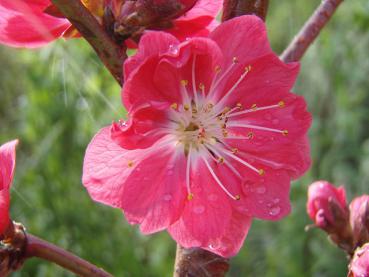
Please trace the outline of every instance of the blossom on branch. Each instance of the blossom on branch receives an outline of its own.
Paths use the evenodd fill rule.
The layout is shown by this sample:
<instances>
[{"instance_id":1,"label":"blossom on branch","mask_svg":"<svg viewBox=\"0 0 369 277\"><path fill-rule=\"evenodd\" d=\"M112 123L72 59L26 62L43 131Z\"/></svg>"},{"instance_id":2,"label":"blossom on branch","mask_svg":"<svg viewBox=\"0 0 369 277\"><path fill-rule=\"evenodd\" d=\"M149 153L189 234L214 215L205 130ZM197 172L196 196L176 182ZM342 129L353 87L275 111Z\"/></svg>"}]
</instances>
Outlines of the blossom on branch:
<instances>
[{"instance_id":1,"label":"blossom on branch","mask_svg":"<svg viewBox=\"0 0 369 277\"><path fill-rule=\"evenodd\" d=\"M183 247L200 247L226 257L235 255L242 245L253 218L269 220L278 220L290 213L289 189L291 180L300 177L311 165L307 132L312 120L303 98L290 92L299 71L299 65L295 63L285 64L271 51L267 37L264 23L257 16L242 16L223 23L206 38L192 38L181 43L172 35L162 32L149 32L142 37L137 54L126 61L124 68L126 81L122 91L123 102L129 113L128 122L120 121L100 130L88 146L84 160L83 181L92 199L122 209L130 224L140 224L141 232L148 234L167 229L171 236Z\"/></svg>"},{"instance_id":2,"label":"blossom on branch","mask_svg":"<svg viewBox=\"0 0 369 277\"><path fill-rule=\"evenodd\" d=\"M344 187L335 188L333 185L326 181L316 181L309 186L308 194L307 211L309 216L314 222L317 226L323 229L333 227L336 223L336 221L347 221L349 216L346 201L346 193Z\"/></svg>"},{"instance_id":3,"label":"blossom on branch","mask_svg":"<svg viewBox=\"0 0 369 277\"><path fill-rule=\"evenodd\" d=\"M117 33L110 34L115 36L122 32L122 25L130 27L123 30L127 36L123 36L123 40L128 38L136 32L140 33L149 28L157 29L159 28L166 29L180 39L184 39L190 36L203 36L209 33L208 29L215 26L214 19L220 11L222 4L222 0L175 0L169 1L139 0L135 1L115 0L83 0L81 1L101 24L113 24L113 28ZM79 37L78 32L58 9L54 6L50 0L0 0L0 43L10 46L31 48L40 47L61 37L69 38L74 37ZM112 22L105 22L107 7L110 7L113 17ZM176 3L181 8L169 10L164 8L171 2L174 8ZM106 29L111 28L108 26L104 26Z\"/></svg>"},{"instance_id":4,"label":"blossom on branch","mask_svg":"<svg viewBox=\"0 0 369 277\"><path fill-rule=\"evenodd\" d=\"M18 142L17 140L14 140L0 146L0 236L5 232L8 226L10 221L9 214L10 192L10 188L12 183L15 167L15 162L16 154L15 149Z\"/></svg>"},{"instance_id":5,"label":"blossom on branch","mask_svg":"<svg viewBox=\"0 0 369 277\"><path fill-rule=\"evenodd\" d=\"M354 240L354 245L359 246L369 241L369 195L362 195L362 196L354 198L351 202L349 207L350 211L350 223L352 228Z\"/></svg>"},{"instance_id":6,"label":"blossom on branch","mask_svg":"<svg viewBox=\"0 0 369 277\"><path fill-rule=\"evenodd\" d=\"M361 247L356 249L354 256L351 261L349 266L349 270L348 277L365 277L369 276L369 243L367 243Z\"/></svg>"}]
</instances>

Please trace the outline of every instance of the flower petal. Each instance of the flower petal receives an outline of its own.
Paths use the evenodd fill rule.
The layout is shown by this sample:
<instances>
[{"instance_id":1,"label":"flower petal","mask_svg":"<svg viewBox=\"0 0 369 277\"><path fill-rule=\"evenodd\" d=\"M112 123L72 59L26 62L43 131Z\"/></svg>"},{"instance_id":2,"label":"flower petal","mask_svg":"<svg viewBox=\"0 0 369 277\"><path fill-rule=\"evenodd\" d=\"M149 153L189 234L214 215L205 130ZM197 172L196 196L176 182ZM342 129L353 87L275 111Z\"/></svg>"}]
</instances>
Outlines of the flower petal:
<instances>
[{"instance_id":1,"label":"flower petal","mask_svg":"<svg viewBox=\"0 0 369 277\"><path fill-rule=\"evenodd\" d=\"M181 218L168 228L169 233L179 244L186 248L195 247L208 247L211 243L222 237L231 220L232 212L228 197L220 188L210 173L203 160L199 160L192 168L191 181L191 191L194 195L192 200L186 202Z\"/></svg>"},{"instance_id":2,"label":"flower petal","mask_svg":"<svg viewBox=\"0 0 369 277\"><path fill-rule=\"evenodd\" d=\"M245 215L236 211L233 211L231 220L222 237L215 241L211 243L208 247L203 248L207 250L223 257L231 257L236 255L239 251L242 246L250 228L252 222L252 218Z\"/></svg>"},{"instance_id":3,"label":"flower petal","mask_svg":"<svg viewBox=\"0 0 369 277\"><path fill-rule=\"evenodd\" d=\"M225 59L224 68L228 68L232 62L235 56L242 65L252 60L270 53L271 49L267 37L266 28L264 23L258 16L248 15L244 16L236 17L221 24L210 34L210 38L216 42L222 50L224 48Z\"/></svg>"},{"instance_id":4,"label":"flower petal","mask_svg":"<svg viewBox=\"0 0 369 277\"><path fill-rule=\"evenodd\" d=\"M54 17L43 13L43 9L50 5L50 1L27 1L0 0L0 43L15 47L25 47L29 48L40 47L61 36L66 29L71 25L67 20Z\"/></svg>"},{"instance_id":5,"label":"flower petal","mask_svg":"<svg viewBox=\"0 0 369 277\"><path fill-rule=\"evenodd\" d=\"M0 236L1 238L1 234L5 231L8 226L10 220L9 216L10 200L10 194L9 189L0 189Z\"/></svg>"},{"instance_id":6,"label":"flower petal","mask_svg":"<svg viewBox=\"0 0 369 277\"><path fill-rule=\"evenodd\" d=\"M0 146L0 189L9 189L11 185L13 179L16 162L16 147L18 143L18 140L13 140Z\"/></svg>"},{"instance_id":7,"label":"flower petal","mask_svg":"<svg viewBox=\"0 0 369 277\"><path fill-rule=\"evenodd\" d=\"M141 154L139 151L128 151L121 147L112 140L110 134L110 127L105 127L97 133L88 146L86 152L84 160L82 182L87 189L92 199L99 202L115 207L122 207L122 195L125 182L126 179L131 172L131 168L127 166L131 160L132 156Z\"/></svg>"},{"instance_id":8,"label":"flower petal","mask_svg":"<svg viewBox=\"0 0 369 277\"><path fill-rule=\"evenodd\" d=\"M166 146L165 148L159 148L144 159L137 162L136 166L126 181L122 199L122 207L126 216L131 223L138 223L142 232L147 234L156 232L166 228L179 218L182 213L183 208L186 197L185 174L185 169L186 163L183 152L175 151L173 147Z\"/></svg>"},{"instance_id":9,"label":"flower petal","mask_svg":"<svg viewBox=\"0 0 369 277\"><path fill-rule=\"evenodd\" d=\"M163 32L148 31L141 37L137 53L125 61L124 66L124 77L126 81L132 72L147 59L150 57L160 55L168 51L172 45L177 45L179 42L175 37L167 33Z\"/></svg>"}]
</instances>

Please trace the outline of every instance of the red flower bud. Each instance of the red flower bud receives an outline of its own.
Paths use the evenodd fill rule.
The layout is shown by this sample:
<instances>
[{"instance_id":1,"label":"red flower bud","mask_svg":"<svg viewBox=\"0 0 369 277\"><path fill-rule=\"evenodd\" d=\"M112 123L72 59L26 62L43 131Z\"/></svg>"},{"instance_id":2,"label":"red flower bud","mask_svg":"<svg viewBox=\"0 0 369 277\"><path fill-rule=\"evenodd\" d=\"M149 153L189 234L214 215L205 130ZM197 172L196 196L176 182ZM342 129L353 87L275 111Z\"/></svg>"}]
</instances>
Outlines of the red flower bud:
<instances>
[{"instance_id":1,"label":"red flower bud","mask_svg":"<svg viewBox=\"0 0 369 277\"><path fill-rule=\"evenodd\" d=\"M361 248L357 248L349 266L349 272L348 277L365 277L369 276L369 243L365 243Z\"/></svg>"},{"instance_id":2,"label":"red flower bud","mask_svg":"<svg viewBox=\"0 0 369 277\"><path fill-rule=\"evenodd\" d=\"M354 243L359 246L364 243L369 241L369 195L363 195L352 200L350 204L350 223L353 231L354 239Z\"/></svg>"},{"instance_id":3,"label":"red flower bud","mask_svg":"<svg viewBox=\"0 0 369 277\"><path fill-rule=\"evenodd\" d=\"M345 191L343 187L336 188L331 184L326 181L317 181L310 185L308 192L307 212L310 217L315 223L319 228L325 229L330 226L335 225L335 221L339 219L347 218L348 214L346 204L346 198Z\"/></svg>"}]
</instances>

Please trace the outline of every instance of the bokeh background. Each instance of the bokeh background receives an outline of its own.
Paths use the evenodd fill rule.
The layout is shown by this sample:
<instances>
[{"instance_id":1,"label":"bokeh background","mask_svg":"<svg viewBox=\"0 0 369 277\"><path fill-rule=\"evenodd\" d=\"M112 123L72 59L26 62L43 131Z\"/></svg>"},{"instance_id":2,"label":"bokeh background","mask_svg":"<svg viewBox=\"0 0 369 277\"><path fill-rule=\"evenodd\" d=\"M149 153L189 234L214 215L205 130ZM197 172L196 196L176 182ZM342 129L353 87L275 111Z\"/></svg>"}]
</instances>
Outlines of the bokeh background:
<instances>
[{"instance_id":1,"label":"bokeh background","mask_svg":"<svg viewBox=\"0 0 369 277\"><path fill-rule=\"evenodd\" d=\"M120 89L100 63L85 41L78 39L65 42L61 40L39 50L17 50L0 46L0 143L19 137L21 143L18 149L16 177L12 192L12 217L26 226L30 232L64 247L105 268L117 276L171 276L175 252L175 244L165 232L147 237L140 234L137 228L128 225L120 211L92 202L81 183L81 173L84 151L89 141L99 128L126 115L120 103ZM335 248L319 230L304 231L304 227L310 223L305 211L307 185L317 179L326 179L338 185L345 184L349 197L369 192L369 3L365 0L346 1L302 60L302 70L294 91L305 96L314 119L310 134L314 164L309 172L301 179L293 184L291 196L293 208L291 215L279 222L255 221L242 250L232 261L230 276L321 276L334 277L346 275L346 262L344 253ZM272 0L267 22L273 50L280 53L320 1L316 0ZM11 275L18 277L38 276L45 277L74 276L53 265L39 260L29 260L21 271Z\"/></svg>"}]
</instances>

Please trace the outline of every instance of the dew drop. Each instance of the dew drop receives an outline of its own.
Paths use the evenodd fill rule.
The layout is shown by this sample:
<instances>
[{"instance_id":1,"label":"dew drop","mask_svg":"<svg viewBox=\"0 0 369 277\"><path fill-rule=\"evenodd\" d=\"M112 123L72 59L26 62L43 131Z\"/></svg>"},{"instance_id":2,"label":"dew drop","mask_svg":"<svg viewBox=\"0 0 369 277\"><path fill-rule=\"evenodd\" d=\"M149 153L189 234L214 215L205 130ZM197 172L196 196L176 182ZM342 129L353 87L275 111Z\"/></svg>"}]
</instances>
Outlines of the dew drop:
<instances>
[{"instance_id":1,"label":"dew drop","mask_svg":"<svg viewBox=\"0 0 369 277\"><path fill-rule=\"evenodd\" d=\"M271 209L269 212L269 213L271 216L275 216L279 214L281 210L282 209L278 206L276 206L272 208Z\"/></svg>"},{"instance_id":2,"label":"dew drop","mask_svg":"<svg viewBox=\"0 0 369 277\"><path fill-rule=\"evenodd\" d=\"M272 121L272 115L269 113L265 114L264 117L265 119L270 121L271 119Z\"/></svg>"},{"instance_id":3,"label":"dew drop","mask_svg":"<svg viewBox=\"0 0 369 277\"><path fill-rule=\"evenodd\" d=\"M169 51L173 54L178 54L178 46L176 45L170 45L169 47Z\"/></svg>"},{"instance_id":4,"label":"dew drop","mask_svg":"<svg viewBox=\"0 0 369 277\"><path fill-rule=\"evenodd\" d=\"M276 204L280 202L280 199L279 198L275 198L273 201L274 204Z\"/></svg>"},{"instance_id":5,"label":"dew drop","mask_svg":"<svg viewBox=\"0 0 369 277\"><path fill-rule=\"evenodd\" d=\"M163 197L164 200L166 201L170 201L172 198L173 197L169 194L165 194Z\"/></svg>"},{"instance_id":6,"label":"dew drop","mask_svg":"<svg viewBox=\"0 0 369 277\"><path fill-rule=\"evenodd\" d=\"M275 125L279 124L279 119L274 119L273 118L272 123Z\"/></svg>"},{"instance_id":7,"label":"dew drop","mask_svg":"<svg viewBox=\"0 0 369 277\"><path fill-rule=\"evenodd\" d=\"M205 207L203 206L197 206L195 207L194 207L193 211L195 212L193 213L200 214L204 213L205 209Z\"/></svg>"},{"instance_id":8,"label":"dew drop","mask_svg":"<svg viewBox=\"0 0 369 277\"><path fill-rule=\"evenodd\" d=\"M259 194L264 194L266 192L266 188L263 186L258 187L256 188L256 192Z\"/></svg>"},{"instance_id":9,"label":"dew drop","mask_svg":"<svg viewBox=\"0 0 369 277\"><path fill-rule=\"evenodd\" d=\"M218 197L216 194L212 194L208 196L208 200L211 201L215 201L219 198Z\"/></svg>"}]
</instances>

